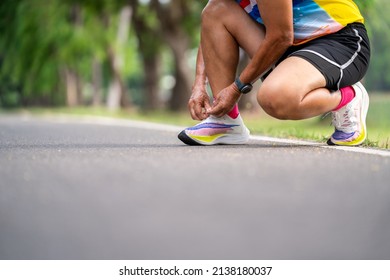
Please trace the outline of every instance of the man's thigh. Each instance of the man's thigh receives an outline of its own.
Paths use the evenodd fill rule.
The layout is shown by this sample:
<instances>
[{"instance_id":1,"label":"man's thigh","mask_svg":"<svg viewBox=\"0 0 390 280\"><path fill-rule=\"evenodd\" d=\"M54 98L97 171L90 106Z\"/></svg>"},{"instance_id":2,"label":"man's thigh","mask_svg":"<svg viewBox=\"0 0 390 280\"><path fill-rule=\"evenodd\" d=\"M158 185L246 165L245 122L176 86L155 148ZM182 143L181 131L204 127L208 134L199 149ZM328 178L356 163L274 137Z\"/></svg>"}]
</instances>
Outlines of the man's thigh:
<instances>
[{"instance_id":1,"label":"man's thigh","mask_svg":"<svg viewBox=\"0 0 390 280\"><path fill-rule=\"evenodd\" d=\"M305 44L291 47L280 60L283 60L287 57L294 56L300 57L308 61L320 71L326 80L326 88L332 90L336 90L355 83L362 79L367 70L370 57L370 53L369 40L364 25L358 23L349 25L336 33L327 35L313 40Z\"/></svg>"},{"instance_id":2,"label":"man's thigh","mask_svg":"<svg viewBox=\"0 0 390 280\"><path fill-rule=\"evenodd\" d=\"M263 82L262 87L274 89L277 88L280 94L286 95L287 98L290 98L302 100L307 94L316 89L323 88L326 86L326 80L322 73L310 62L300 57L292 56L287 58L277 65L273 70L266 78Z\"/></svg>"}]
</instances>

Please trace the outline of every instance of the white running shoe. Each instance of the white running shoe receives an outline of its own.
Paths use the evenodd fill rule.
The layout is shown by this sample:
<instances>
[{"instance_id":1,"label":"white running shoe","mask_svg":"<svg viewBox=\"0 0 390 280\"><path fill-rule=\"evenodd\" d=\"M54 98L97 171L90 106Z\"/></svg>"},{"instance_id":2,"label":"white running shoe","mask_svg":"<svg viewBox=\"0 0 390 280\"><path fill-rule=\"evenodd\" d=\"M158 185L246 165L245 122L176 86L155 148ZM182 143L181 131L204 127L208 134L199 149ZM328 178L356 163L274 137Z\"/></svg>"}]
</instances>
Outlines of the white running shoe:
<instances>
[{"instance_id":1,"label":"white running shoe","mask_svg":"<svg viewBox=\"0 0 390 280\"><path fill-rule=\"evenodd\" d=\"M332 123L335 127L335 131L327 143L330 145L335 145L354 146L362 144L365 140L367 136L366 120L369 104L369 97L366 90L362 84L359 82L352 86L355 92L355 96L353 100L343 107L336 111L332 111Z\"/></svg>"},{"instance_id":2,"label":"white running shoe","mask_svg":"<svg viewBox=\"0 0 390 280\"><path fill-rule=\"evenodd\" d=\"M242 119L240 115L235 119L233 119L227 115L220 118L212 116L209 117L200 123L192 127L187 128L179 133L178 138L183 142L188 145L205 145L228 144L244 144L248 142L250 133L248 129L244 124Z\"/></svg>"}]
</instances>

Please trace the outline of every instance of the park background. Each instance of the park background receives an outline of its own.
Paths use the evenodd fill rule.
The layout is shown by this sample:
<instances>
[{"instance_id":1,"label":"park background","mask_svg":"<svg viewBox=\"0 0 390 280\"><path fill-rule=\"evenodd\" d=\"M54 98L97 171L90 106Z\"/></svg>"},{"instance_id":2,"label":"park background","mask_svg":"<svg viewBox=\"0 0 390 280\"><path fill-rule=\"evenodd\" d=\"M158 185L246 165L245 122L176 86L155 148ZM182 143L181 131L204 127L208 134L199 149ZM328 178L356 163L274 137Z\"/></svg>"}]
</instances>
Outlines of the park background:
<instances>
[{"instance_id":1,"label":"park background","mask_svg":"<svg viewBox=\"0 0 390 280\"><path fill-rule=\"evenodd\" d=\"M2 0L0 4L0 109L2 113L16 112L45 113L90 114L148 120L185 125L194 124L186 110L194 75L195 61L199 39L200 15L208 1L162 0ZM388 49L390 42L390 19L387 15L390 10L390 2L386 0L355 0L365 17L372 47L372 58L369 70L363 81L371 96L371 105L368 117L369 138L364 145L379 148L389 149L390 143L390 53ZM255 102L255 93L240 99L240 108L252 133L281 137L307 139L323 141L332 133L329 116L300 121L280 121L267 117ZM248 58L242 56L242 64Z\"/></svg>"}]
</instances>

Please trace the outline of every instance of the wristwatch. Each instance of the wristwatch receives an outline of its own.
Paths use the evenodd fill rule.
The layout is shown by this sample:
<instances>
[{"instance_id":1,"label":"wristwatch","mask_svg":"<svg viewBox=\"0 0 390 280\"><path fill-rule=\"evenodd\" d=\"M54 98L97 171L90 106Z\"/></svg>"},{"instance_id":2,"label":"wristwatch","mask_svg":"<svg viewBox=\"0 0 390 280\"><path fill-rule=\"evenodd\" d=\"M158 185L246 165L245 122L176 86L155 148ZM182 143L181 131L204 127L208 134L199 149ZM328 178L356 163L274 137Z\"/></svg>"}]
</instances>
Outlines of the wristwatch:
<instances>
[{"instance_id":1,"label":"wristwatch","mask_svg":"<svg viewBox=\"0 0 390 280\"><path fill-rule=\"evenodd\" d=\"M238 76L235 80L235 83L241 93L246 94L250 92L252 90L253 86L253 85L249 83L243 84L240 80Z\"/></svg>"}]
</instances>

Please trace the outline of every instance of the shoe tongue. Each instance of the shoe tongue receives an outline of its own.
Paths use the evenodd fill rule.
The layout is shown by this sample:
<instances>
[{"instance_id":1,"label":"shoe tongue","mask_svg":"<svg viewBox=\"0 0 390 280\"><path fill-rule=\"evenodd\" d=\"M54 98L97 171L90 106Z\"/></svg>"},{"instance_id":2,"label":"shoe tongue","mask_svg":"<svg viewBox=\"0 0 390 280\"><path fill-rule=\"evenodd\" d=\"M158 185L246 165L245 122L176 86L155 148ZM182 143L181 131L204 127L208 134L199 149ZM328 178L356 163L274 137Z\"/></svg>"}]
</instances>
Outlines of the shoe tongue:
<instances>
[{"instance_id":1,"label":"shoe tongue","mask_svg":"<svg viewBox=\"0 0 390 280\"><path fill-rule=\"evenodd\" d=\"M219 118L211 115L208 119L209 122L216 122L220 123L226 121L226 116L224 116Z\"/></svg>"}]
</instances>

